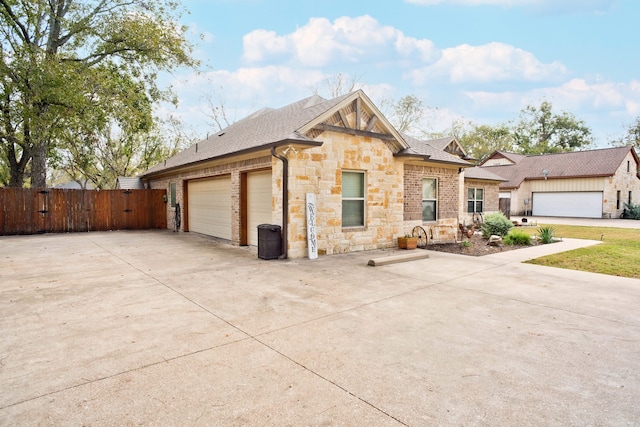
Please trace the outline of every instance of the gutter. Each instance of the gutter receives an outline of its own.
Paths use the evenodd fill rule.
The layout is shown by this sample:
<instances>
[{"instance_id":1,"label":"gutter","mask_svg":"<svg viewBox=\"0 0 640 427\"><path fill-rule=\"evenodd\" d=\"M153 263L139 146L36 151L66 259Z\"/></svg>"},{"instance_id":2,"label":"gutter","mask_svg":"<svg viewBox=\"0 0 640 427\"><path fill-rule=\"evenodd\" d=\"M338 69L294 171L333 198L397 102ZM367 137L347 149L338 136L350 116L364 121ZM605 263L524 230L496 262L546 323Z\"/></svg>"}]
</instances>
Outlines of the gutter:
<instances>
[{"instance_id":1,"label":"gutter","mask_svg":"<svg viewBox=\"0 0 640 427\"><path fill-rule=\"evenodd\" d=\"M282 207L283 212L282 217L282 245L280 259L287 259L288 251L288 159L285 157L276 153L276 147L271 147L271 155L276 158L282 161L283 165L282 190L283 193L282 198L283 198Z\"/></svg>"}]
</instances>

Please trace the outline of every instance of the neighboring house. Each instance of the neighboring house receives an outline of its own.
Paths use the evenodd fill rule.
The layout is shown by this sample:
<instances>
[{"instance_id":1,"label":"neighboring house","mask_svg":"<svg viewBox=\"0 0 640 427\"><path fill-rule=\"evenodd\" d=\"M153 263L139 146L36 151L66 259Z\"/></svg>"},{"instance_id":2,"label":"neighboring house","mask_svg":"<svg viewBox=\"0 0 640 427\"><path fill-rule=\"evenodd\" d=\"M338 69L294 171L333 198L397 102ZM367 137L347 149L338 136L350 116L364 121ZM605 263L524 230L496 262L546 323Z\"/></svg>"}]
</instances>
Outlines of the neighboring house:
<instances>
[{"instance_id":1,"label":"neighboring house","mask_svg":"<svg viewBox=\"0 0 640 427\"><path fill-rule=\"evenodd\" d=\"M510 208L512 215L556 216L561 217L618 218L624 209L624 203L638 203L640 199L640 191L639 158L633 147L623 147L563 153L528 156L498 151L493 153L481 164L481 168L506 179L500 185L500 204Z\"/></svg>"},{"instance_id":2,"label":"neighboring house","mask_svg":"<svg viewBox=\"0 0 640 427\"><path fill-rule=\"evenodd\" d=\"M473 166L458 156L421 141L400 134L361 90L330 100L313 96L278 109L263 109L196 144L148 170L141 178L152 188L166 188L169 195L168 218L172 219L178 205L181 211L181 229L226 239L237 245L258 245L257 225L276 224L281 226L284 257L298 258L307 256L306 194L315 193L317 246L321 255L393 247L398 237L411 232L414 226L434 224L447 220L457 226L464 168ZM174 223L170 219L168 227L173 229Z\"/></svg>"},{"instance_id":3,"label":"neighboring house","mask_svg":"<svg viewBox=\"0 0 640 427\"><path fill-rule=\"evenodd\" d=\"M127 177L119 176L116 181L116 189L145 189L143 181L138 177Z\"/></svg>"}]
</instances>

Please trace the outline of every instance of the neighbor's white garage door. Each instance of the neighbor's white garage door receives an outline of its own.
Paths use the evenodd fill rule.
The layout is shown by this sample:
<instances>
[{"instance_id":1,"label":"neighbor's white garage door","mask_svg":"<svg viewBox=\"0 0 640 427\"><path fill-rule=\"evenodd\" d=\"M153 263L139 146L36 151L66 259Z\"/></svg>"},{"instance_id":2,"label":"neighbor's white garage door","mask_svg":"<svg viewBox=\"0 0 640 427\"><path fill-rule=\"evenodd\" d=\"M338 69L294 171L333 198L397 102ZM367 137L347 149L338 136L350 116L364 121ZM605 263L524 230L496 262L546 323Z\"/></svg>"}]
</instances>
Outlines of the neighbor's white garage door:
<instances>
[{"instance_id":1,"label":"neighbor's white garage door","mask_svg":"<svg viewBox=\"0 0 640 427\"><path fill-rule=\"evenodd\" d=\"M602 192L550 192L548 193L533 193L533 201L532 212L534 216L582 217L587 218L602 218L603 196Z\"/></svg>"},{"instance_id":2,"label":"neighbor's white garage door","mask_svg":"<svg viewBox=\"0 0 640 427\"><path fill-rule=\"evenodd\" d=\"M188 184L188 206L189 230L195 232L230 240L231 238L231 180L229 176L211 179L190 181Z\"/></svg>"},{"instance_id":3,"label":"neighbor's white garage door","mask_svg":"<svg viewBox=\"0 0 640 427\"><path fill-rule=\"evenodd\" d=\"M248 241L249 245L258 245L258 239L257 226L261 224L268 224L272 223L272 193L271 170L254 172L247 174L247 213Z\"/></svg>"}]
</instances>

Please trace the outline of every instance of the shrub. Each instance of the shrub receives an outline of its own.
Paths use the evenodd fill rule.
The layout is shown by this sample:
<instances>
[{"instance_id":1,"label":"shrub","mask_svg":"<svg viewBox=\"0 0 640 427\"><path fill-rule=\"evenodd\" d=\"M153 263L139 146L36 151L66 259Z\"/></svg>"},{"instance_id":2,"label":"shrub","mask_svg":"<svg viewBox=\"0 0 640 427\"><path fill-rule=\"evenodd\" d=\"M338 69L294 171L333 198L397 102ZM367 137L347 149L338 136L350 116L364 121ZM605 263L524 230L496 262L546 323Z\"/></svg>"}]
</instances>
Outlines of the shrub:
<instances>
[{"instance_id":1,"label":"shrub","mask_svg":"<svg viewBox=\"0 0 640 427\"><path fill-rule=\"evenodd\" d=\"M625 201L624 206L623 218L640 220L640 204L635 205L631 203L626 203Z\"/></svg>"},{"instance_id":2,"label":"shrub","mask_svg":"<svg viewBox=\"0 0 640 427\"><path fill-rule=\"evenodd\" d=\"M513 230L503 238L503 243L507 245L531 245L531 236L523 231Z\"/></svg>"},{"instance_id":3,"label":"shrub","mask_svg":"<svg viewBox=\"0 0 640 427\"><path fill-rule=\"evenodd\" d=\"M547 226L541 226L538 230L538 236L541 242L545 244L549 243L553 243L555 235L556 231L554 228Z\"/></svg>"},{"instance_id":4,"label":"shrub","mask_svg":"<svg viewBox=\"0 0 640 427\"><path fill-rule=\"evenodd\" d=\"M505 216L500 212L486 214L484 222L481 228L483 237L486 238L490 237L492 235L496 235L503 236L507 235L513 226L512 222Z\"/></svg>"}]
</instances>

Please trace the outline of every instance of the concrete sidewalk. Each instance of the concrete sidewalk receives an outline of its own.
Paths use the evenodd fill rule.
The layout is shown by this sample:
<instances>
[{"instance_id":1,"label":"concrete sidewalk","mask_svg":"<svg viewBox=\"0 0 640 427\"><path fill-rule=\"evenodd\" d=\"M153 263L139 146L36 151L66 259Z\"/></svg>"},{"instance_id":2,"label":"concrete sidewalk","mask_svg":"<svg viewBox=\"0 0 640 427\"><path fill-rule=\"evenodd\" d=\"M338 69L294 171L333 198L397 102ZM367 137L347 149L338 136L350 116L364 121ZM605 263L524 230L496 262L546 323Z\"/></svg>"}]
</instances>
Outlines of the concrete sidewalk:
<instances>
[{"instance_id":1,"label":"concrete sidewalk","mask_svg":"<svg viewBox=\"0 0 640 427\"><path fill-rule=\"evenodd\" d=\"M160 231L91 233L0 238L0 385L0 425L553 425L630 425L640 420L640 374L636 366L640 351L640 280L521 264L523 258L534 257L544 248L536 247L477 258L430 251L429 259L377 267L366 266L373 253L325 256L315 260L266 261L257 259L255 249L233 247L196 235ZM566 240L543 249L563 250L592 242ZM376 251L377 257L395 251Z\"/></svg>"}]
</instances>

